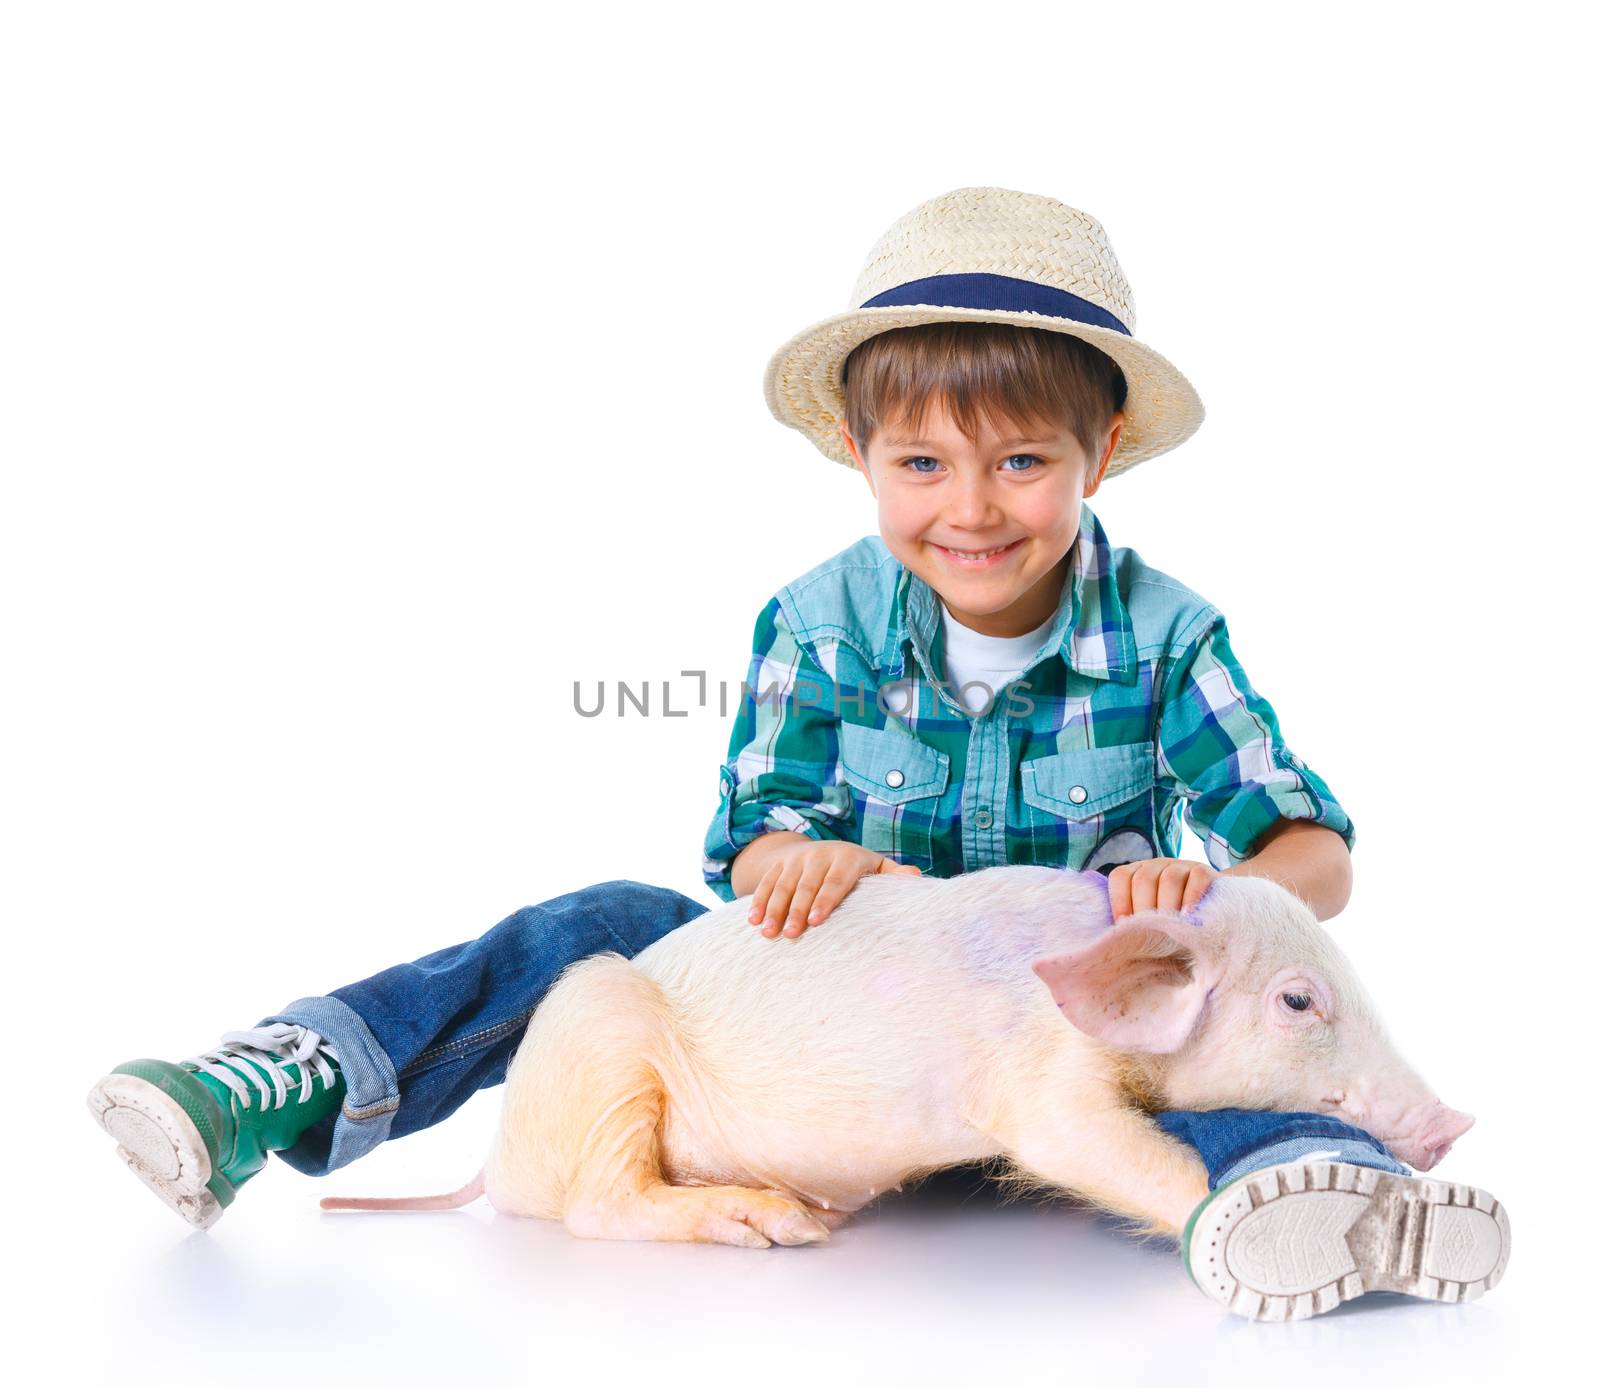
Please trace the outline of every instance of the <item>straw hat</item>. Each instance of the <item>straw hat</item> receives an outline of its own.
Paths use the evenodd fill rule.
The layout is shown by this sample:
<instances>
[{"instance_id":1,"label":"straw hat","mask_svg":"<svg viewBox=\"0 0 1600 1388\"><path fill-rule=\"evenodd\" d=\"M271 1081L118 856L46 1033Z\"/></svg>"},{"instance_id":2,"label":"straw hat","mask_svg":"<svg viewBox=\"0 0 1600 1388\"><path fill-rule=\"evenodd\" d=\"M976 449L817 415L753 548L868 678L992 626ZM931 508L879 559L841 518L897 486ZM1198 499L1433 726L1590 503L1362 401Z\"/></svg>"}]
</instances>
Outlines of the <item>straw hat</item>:
<instances>
[{"instance_id":1,"label":"straw hat","mask_svg":"<svg viewBox=\"0 0 1600 1388\"><path fill-rule=\"evenodd\" d=\"M1134 299L1104 230L1095 217L1047 197L992 187L965 187L924 202L897 220L871 250L845 311L813 325L783 344L767 365L764 386L767 403L777 420L803 433L832 461L855 466L837 430L846 409L840 368L848 354L864 340L888 330L933 322L1004 323L1071 334L1095 346L1119 363L1128 384L1124 426L1107 477L1177 447L1199 427L1205 412L1196 390L1171 363L1135 338Z\"/></svg>"}]
</instances>

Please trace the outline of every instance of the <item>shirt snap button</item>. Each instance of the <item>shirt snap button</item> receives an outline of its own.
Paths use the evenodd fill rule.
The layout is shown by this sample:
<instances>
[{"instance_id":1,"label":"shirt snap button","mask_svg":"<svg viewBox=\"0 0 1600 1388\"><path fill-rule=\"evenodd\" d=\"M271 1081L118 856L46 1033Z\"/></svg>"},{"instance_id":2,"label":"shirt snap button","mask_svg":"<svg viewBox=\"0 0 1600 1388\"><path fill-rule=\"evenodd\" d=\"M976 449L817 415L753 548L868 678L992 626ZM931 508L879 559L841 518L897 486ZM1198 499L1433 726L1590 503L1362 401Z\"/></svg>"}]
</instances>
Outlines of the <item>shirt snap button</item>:
<instances>
[{"instance_id":1,"label":"shirt snap button","mask_svg":"<svg viewBox=\"0 0 1600 1388\"><path fill-rule=\"evenodd\" d=\"M1082 804L1088 799L1088 793L1085 787L1081 785L1074 785L1068 792L1068 797L1071 802L1077 804Z\"/></svg>"},{"instance_id":2,"label":"shirt snap button","mask_svg":"<svg viewBox=\"0 0 1600 1388\"><path fill-rule=\"evenodd\" d=\"M990 827L993 821L991 812L986 809L980 809L974 813L974 823L977 828L982 829L986 829Z\"/></svg>"},{"instance_id":3,"label":"shirt snap button","mask_svg":"<svg viewBox=\"0 0 1600 1388\"><path fill-rule=\"evenodd\" d=\"M886 774L884 779L887 785L893 788L899 788L904 782L904 774L898 769L891 769Z\"/></svg>"}]
</instances>

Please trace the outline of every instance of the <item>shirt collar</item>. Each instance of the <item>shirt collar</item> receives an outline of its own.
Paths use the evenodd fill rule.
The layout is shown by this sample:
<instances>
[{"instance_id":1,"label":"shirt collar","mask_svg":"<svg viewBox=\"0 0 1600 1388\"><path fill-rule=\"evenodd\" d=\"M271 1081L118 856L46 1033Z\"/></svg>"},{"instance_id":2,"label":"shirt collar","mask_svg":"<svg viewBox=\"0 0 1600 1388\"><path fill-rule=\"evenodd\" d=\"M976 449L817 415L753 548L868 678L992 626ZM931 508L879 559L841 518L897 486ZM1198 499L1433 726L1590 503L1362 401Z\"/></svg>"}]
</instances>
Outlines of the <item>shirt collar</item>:
<instances>
[{"instance_id":1,"label":"shirt collar","mask_svg":"<svg viewBox=\"0 0 1600 1388\"><path fill-rule=\"evenodd\" d=\"M1069 558L1069 571L1055 617L1029 667L1051 655L1059 654L1069 667L1083 675L1129 684L1137 675L1136 646L1128 614L1117 588L1111 547L1100 522L1086 503L1081 503L1079 534ZM939 596L921 579L901 565L878 665L894 680L904 677L906 644L910 643L926 667L931 668L930 654L940 623Z\"/></svg>"}]
</instances>

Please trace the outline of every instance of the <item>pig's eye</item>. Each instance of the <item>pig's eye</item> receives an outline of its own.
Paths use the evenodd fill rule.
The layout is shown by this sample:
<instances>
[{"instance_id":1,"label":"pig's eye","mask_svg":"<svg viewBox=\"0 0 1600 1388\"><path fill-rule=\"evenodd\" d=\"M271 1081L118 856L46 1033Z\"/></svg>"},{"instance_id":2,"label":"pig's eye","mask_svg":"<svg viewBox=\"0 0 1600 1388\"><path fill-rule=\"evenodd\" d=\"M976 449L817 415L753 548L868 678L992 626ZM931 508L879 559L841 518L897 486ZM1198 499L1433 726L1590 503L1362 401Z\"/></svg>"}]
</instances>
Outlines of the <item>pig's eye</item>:
<instances>
[{"instance_id":1,"label":"pig's eye","mask_svg":"<svg viewBox=\"0 0 1600 1388\"><path fill-rule=\"evenodd\" d=\"M1291 1010L1297 1012L1304 1012L1312 1008L1313 1000L1310 994L1297 992L1286 992L1281 995L1283 1003Z\"/></svg>"}]
</instances>

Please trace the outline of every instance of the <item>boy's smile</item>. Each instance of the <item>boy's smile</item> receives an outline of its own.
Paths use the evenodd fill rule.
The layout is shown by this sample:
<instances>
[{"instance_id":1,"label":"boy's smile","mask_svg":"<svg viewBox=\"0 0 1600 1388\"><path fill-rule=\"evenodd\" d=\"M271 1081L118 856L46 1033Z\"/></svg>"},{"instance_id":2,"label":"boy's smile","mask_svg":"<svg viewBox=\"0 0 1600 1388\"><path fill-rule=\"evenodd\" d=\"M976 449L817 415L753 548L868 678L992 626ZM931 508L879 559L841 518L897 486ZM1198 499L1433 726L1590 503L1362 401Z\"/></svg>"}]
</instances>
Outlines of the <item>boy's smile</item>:
<instances>
[{"instance_id":1,"label":"boy's smile","mask_svg":"<svg viewBox=\"0 0 1600 1388\"><path fill-rule=\"evenodd\" d=\"M1078 536L1081 501L1096 492L1119 438L1124 414L1114 413L1104 453L1091 470L1086 453L1071 431L981 422L976 440L965 438L941 400L929 401L920 429L884 427L868 439L864 456L845 425L840 426L846 444L878 501L880 533L892 555L936 591L956 621L983 634L1004 637L1022 635L1048 621L1058 607L1072 547Z\"/></svg>"}]
</instances>

